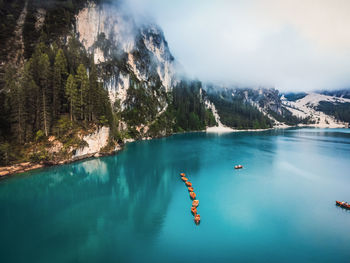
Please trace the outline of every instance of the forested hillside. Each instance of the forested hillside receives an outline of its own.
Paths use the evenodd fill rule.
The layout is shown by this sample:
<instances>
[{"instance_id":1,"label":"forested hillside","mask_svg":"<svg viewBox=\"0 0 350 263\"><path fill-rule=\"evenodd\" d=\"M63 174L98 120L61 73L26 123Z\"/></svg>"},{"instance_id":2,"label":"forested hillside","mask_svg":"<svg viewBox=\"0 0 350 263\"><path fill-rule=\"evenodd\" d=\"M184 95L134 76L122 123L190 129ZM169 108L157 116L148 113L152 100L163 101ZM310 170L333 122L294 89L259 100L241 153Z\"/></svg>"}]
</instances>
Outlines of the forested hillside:
<instances>
[{"instance_id":1,"label":"forested hillside","mask_svg":"<svg viewBox=\"0 0 350 263\"><path fill-rule=\"evenodd\" d=\"M302 92L298 93L294 93L290 92L291 93L283 93L282 95L289 101L294 101L304 98L307 94L308 93Z\"/></svg>"},{"instance_id":2,"label":"forested hillside","mask_svg":"<svg viewBox=\"0 0 350 263\"><path fill-rule=\"evenodd\" d=\"M76 151L89 146L84 138L101 130L108 131L108 144L100 147L99 152L110 153L129 139L145 139L169 135L178 132L203 130L210 126L221 125L218 116L212 113L217 111L223 125L237 129L251 129L270 128L277 124L295 125L301 123L309 123L309 116L303 118L292 114L293 108L282 105L279 92L273 88L220 88L214 85L203 85L201 81L189 79L178 75L178 65L170 50L164 33L159 26L151 22L137 22L133 15L121 7L121 1L89 0L16 0L9 2L0 0L0 165L22 162L55 163L74 159ZM348 120L347 111L341 107L331 108L327 105L320 104L320 110L336 115L340 120ZM297 101L306 94L293 94L287 98Z\"/></svg>"},{"instance_id":3,"label":"forested hillside","mask_svg":"<svg viewBox=\"0 0 350 263\"><path fill-rule=\"evenodd\" d=\"M92 5L90 1L15 1L11 4L0 2L1 13L10 19L1 19L1 32L1 56L0 109L2 113L0 117L0 164L7 164L20 161L47 162L71 158L77 148L85 146L85 142L82 137L102 126L110 126L110 149L129 138L157 137L183 131L202 130L209 125L215 125L215 120L210 110L206 109L200 81L179 80L170 90L164 87L153 58L152 48L162 48L167 45L161 32L144 25L135 37L135 47L127 52L116 45L102 31L93 46L95 50L104 50L104 61L96 63L95 52L90 51L83 45L74 29L78 14L82 9ZM126 95L123 101L111 95L114 91L109 88L116 73L127 77L120 90L126 89ZM53 153L49 150L57 144L63 145L58 153ZM171 62L175 60L167 50L166 58ZM133 62L127 60L132 54Z\"/></svg>"},{"instance_id":4,"label":"forested hillside","mask_svg":"<svg viewBox=\"0 0 350 263\"><path fill-rule=\"evenodd\" d=\"M309 124L309 119L295 116L282 104L278 90L271 88L244 88L230 87L222 88L211 85L207 85L206 88L210 101L212 101L217 109L221 120L224 125L238 129L259 129L270 128L277 124L297 125L301 123L305 124Z\"/></svg>"},{"instance_id":5,"label":"forested hillside","mask_svg":"<svg viewBox=\"0 0 350 263\"><path fill-rule=\"evenodd\" d=\"M56 136L66 142L65 147L78 146L79 142L77 138L66 138L67 133L75 128L87 129L91 124L115 126L115 121L107 92L98 80L96 66L80 44L75 38L71 38L67 45L59 45L55 41L51 46L41 42L36 46L33 54L25 63L23 68L16 68L13 64L6 67L3 97L1 127L1 140L12 146L15 145L19 146L33 141L37 141L52 135ZM7 156L6 162L17 158L18 152L11 150L11 156ZM7 153L7 148L1 150Z\"/></svg>"},{"instance_id":6,"label":"forested hillside","mask_svg":"<svg viewBox=\"0 0 350 263\"><path fill-rule=\"evenodd\" d=\"M350 88L346 88L348 89L331 90L327 90L321 91L318 93L326 95L333 96L337 97L350 99Z\"/></svg>"},{"instance_id":7,"label":"forested hillside","mask_svg":"<svg viewBox=\"0 0 350 263\"><path fill-rule=\"evenodd\" d=\"M247 102L244 102L243 98L236 97L230 98L210 94L209 98L214 104L217 110L220 117L221 122L225 125L229 127L233 127L239 129L262 129L271 128L273 124L271 120L257 109Z\"/></svg>"},{"instance_id":8,"label":"forested hillside","mask_svg":"<svg viewBox=\"0 0 350 263\"><path fill-rule=\"evenodd\" d=\"M344 122L350 122L350 103L334 103L323 101L322 100L316 108L317 110L325 113L326 114L334 116L337 119Z\"/></svg>"}]
</instances>

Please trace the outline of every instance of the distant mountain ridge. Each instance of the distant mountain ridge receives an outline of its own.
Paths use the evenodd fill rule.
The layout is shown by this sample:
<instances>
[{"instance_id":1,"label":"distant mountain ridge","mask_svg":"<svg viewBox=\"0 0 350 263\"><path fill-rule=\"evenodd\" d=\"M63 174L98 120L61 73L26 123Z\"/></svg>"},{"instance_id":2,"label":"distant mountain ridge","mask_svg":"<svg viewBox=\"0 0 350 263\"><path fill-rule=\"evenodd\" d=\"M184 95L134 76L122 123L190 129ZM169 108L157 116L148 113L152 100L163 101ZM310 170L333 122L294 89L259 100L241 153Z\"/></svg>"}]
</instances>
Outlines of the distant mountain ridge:
<instances>
[{"instance_id":1,"label":"distant mountain ridge","mask_svg":"<svg viewBox=\"0 0 350 263\"><path fill-rule=\"evenodd\" d=\"M350 119L350 99L346 99L346 95L349 90L345 90L332 92L309 93L305 92L293 93L281 93L277 90L273 88L248 88L226 87L215 86L211 84L206 86L206 90L209 94L209 98L214 102L215 106L220 108L219 104L226 103L229 101L238 101L242 104L249 104L257 108L263 114L269 118L273 126L277 127L285 125L293 126L295 125L321 127L335 127L333 128L349 127ZM218 109L218 115L224 113ZM333 96L323 94L334 94ZM225 112L224 114L230 114L229 112Z\"/></svg>"},{"instance_id":2,"label":"distant mountain ridge","mask_svg":"<svg viewBox=\"0 0 350 263\"><path fill-rule=\"evenodd\" d=\"M323 94L325 95L337 97L350 99L350 88L346 89L330 90L318 91L317 93Z\"/></svg>"}]
</instances>

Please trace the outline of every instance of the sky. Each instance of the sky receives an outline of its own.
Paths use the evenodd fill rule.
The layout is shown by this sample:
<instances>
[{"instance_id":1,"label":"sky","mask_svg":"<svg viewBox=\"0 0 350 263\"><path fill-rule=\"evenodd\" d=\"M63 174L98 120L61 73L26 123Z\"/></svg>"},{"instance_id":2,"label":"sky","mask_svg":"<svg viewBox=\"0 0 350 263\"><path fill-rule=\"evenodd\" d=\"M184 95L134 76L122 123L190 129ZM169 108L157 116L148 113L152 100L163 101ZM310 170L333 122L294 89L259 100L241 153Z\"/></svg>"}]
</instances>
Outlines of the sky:
<instances>
[{"instance_id":1,"label":"sky","mask_svg":"<svg viewBox=\"0 0 350 263\"><path fill-rule=\"evenodd\" d=\"M265 86L274 87L283 91L304 91L350 87L350 0L344 0L166 0L127 0L131 8L137 17L151 17L163 30L171 51L174 56L190 77L199 79L205 82L211 82L244 86Z\"/></svg>"}]
</instances>

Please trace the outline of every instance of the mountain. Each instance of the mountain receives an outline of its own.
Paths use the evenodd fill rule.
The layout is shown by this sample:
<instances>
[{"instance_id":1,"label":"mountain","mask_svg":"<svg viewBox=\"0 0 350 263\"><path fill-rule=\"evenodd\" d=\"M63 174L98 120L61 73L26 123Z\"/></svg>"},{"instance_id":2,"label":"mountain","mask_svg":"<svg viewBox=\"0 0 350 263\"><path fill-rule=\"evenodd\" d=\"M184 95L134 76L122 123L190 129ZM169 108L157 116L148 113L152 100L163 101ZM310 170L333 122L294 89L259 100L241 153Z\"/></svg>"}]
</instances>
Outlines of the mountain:
<instances>
[{"instance_id":1,"label":"mountain","mask_svg":"<svg viewBox=\"0 0 350 263\"><path fill-rule=\"evenodd\" d=\"M238 129L242 128L249 129L260 127L264 128L271 127L304 126L331 128L345 128L349 127L350 119L350 101L346 96L348 90L336 91L333 93L330 91L306 93L307 92L293 93L281 93L277 90L273 88L266 88L262 87L256 88L251 87L245 88L230 86L225 87L209 84L204 88L207 92L210 100L214 103L221 121L226 126ZM323 94L335 94L333 96ZM259 116L256 110L260 112Z\"/></svg>"},{"instance_id":2,"label":"mountain","mask_svg":"<svg viewBox=\"0 0 350 263\"><path fill-rule=\"evenodd\" d=\"M0 143L0 161L5 164L18 161L47 162L60 162L115 150L124 142L130 140L170 135L175 132L201 130L216 123L211 110L206 108L205 100L201 82L182 78L176 75L176 62L170 51L162 30L152 22L136 23L132 15L124 9L121 2L108 3L104 1L36 1L18 1L13 4L1 3L1 10L8 13L16 9L16 17L6 25L16 30L13 34L9 32L4 37L0 68L2 75L0 85L1 115ZM100 142L98 147L92 147L96 141ZM30 38L27 30L33 30Z\"/></svg>"},{"instance_id":3,"label":"mountain","mask_svg":"<svg viewBox=\"0 0 350 263\"><path fill-rule=\"evenodd\" d=\"M220 123L227 127L239 129L244 129L271 128L273 124L270 118L264 113L262 109L268 109L274 105L272 99L267 101L265 98L269 96L268 89L260 92L249 88L244 89L236 88L222 88L211 85L208 85L204 88L207 93L208 100L212 103L220 119Z\"/></svg>"},{"instance_id":4,"label":"mountain","mask_svg":"<svg viewBox=\"0 0 350 263\"><path fill-rule=\"evenodd\" d=\"M331 90L327 90L316 92L319 93L325 95L337 97L350 99L350 88L346 89Z\"/></svg>"},{"instance_id":5,"label":"mountain","mask_svg":"<svg viewBox=\"0 0 350 263\"><path fill-rule=\"evenodd\" d=\"M349 126L350 118L350 99L334 96L330 96L317 93L305 93L303 97L299 99L295 100L289 100L283 96L282 99L282 105L285 107L295 116L309 120L309 125L316 127L326 127L341 128Z\"/></svg>"},{"instance_id":6,"label":"mountain","mask_svg":"<svg viewBox=\"0 0 350 263\"><path fill-rule=\"evenodd\" d=\"M286 127L286 125L296 125L302 123L308 123L308 119L298 116L294 116L292 112L282 103L281 96L278 90L271 88L266 88L262 87L256 88L247 87L249 88L233 87L221 87L210 84L205 86L209 99L215 104L222 121L226 126L238 129L252 129L278 127Z\"/></svg>"},{"instance_id":7,"label":"mountain","mask_svg":"<svg viewBox=\"0 0 350 263\"><path fill-rule=\"evenodd\" d=\"M126 141L171 135L176 132L204 130L208 127L217 126L221 129L261 129L291 125L304 125L345 127L349 121L348 101L344 92L330 96L319 94L282 94L275 88L222 86L214 84L204 84L199 80L190 79L179 74L179 65L170 50L164 33L158 25L146 19L136 19L121 1L94 0L45 1L35 0L15 0L10 3L0 1L0 45L0 125L0 164L5 165L13 163L60 163L119 150Z\"/></svg>"}]
</instances>

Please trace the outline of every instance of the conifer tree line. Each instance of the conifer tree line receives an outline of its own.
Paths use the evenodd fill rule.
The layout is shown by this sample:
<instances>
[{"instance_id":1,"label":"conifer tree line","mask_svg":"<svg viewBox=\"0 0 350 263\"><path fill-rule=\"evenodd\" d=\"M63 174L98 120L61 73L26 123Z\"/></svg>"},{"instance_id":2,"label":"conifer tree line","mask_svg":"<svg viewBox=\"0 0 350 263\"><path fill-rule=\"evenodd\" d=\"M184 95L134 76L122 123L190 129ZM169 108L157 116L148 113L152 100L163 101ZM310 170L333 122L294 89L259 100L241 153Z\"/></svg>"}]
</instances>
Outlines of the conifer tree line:
<instances>
[{"instance_id":1,"label":"conifer tree line","mask_svg":"<svg viewBox=\"0 0 350 263\"><path fill-rule=\"evenodd\" d=\"M238 129L261 129L271 128L273 124L270 119L249 103L243 101L239 96L231 98L231 97L227 98L221 94L209 94L209 98L211 102L213 102L218 112L221 121L224 125Z\"/></svg>"},{"instance_id":2,"label":"conifer tree line","mask_svg":"<svg viewBox=\"0 0 350 263\"><path fill-rule=\"evenodd\" d=\"M173 99L172 103L175 110L174 115L175 115L176 123L175 130L179 131L202 130L207 126L213 126L217 124L213 115L210 110L206 109L202 94L206 92L202 90L202 83L199 81L186 81L182 80L174 89L173 94Z\"/></svg>"},{"instance_id":3,"label":"conifer tree line","mask_svg":"<svg viewBox=\"0 0 350 263\"><path fill-rule=\"evenodd\" d=\"M103 88L102 83L98 81L97 69L92 57L87 55L78 40L71 38L68 45L60 47L55 43L49 46L39 42L32 55L26 62L23 68L19 69L13 66L8 66L5 72L5 88L2 95L4 100L2 122L1 136L5 137L10 134L19 143L30 142L38 131L47 136L56 132L57 126L60 122L68 120L72 123L87 124L91 122L103 124L113 121L113 115L107 92Z\"/></svg>"}]
</instances>

